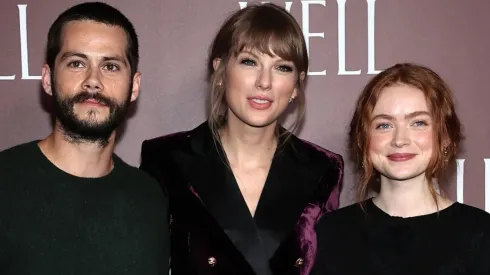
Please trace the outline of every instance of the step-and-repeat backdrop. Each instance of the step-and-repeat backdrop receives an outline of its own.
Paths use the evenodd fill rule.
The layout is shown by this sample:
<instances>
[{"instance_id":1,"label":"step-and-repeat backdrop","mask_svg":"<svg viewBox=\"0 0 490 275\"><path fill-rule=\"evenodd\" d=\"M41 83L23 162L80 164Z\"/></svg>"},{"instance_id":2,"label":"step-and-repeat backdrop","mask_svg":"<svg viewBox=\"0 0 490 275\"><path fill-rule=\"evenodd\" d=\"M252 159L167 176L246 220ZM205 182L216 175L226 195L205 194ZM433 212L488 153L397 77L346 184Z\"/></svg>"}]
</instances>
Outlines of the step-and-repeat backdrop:
<instances>
[{"instance_id":1,"label":"step-and-repeat backdrop","mask_svg":"<svg viewBox=\"0 0 490 275\"><path fill-rule=\"evenodd\" d=\"M453 199L490 211L490 95L488 78L490 62L490 0L460 1L456 0L295 0L272 2L283 6L291 12L301 25L306 39L311 60L309 85L307 89L307 117L299 136L346 156L346 144L348 125L356 98L367 81L381 70L395 63L408 61L428 65L446 79L454 91L458 112L465 127L466 140L453 171L447 180L449 196ZM141 49L142 94L134 106L127 122L122 128L115 152L134 167L139 165L141 142L148 138L193 128L206 118L205 104L207 93L205 75L207 50L218 27L231 12L247 5L247 1L217 0L208 1L194 0L112 0L106 2L118 8L132 20L140 37ZM41 96L40 76L48 28L60 12L81 1L67 0L2 0L0 4L0 107L0 150L31 140L44 138L51 130L50 117ZM352 164L346 158L346 174L341 203L343 207L353 201L354 191L352 187L355 180Z\"/></svg>"}]
</instances>

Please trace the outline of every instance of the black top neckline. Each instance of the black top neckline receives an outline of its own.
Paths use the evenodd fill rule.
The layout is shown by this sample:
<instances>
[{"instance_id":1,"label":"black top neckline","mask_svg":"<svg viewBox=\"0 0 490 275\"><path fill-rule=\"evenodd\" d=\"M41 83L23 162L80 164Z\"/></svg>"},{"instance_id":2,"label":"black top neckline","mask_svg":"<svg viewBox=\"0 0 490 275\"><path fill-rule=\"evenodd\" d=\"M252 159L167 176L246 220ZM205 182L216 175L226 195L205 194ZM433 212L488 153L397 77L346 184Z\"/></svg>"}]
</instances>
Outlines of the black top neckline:
<instances>
[{"instance_id":1,"label":"black top neckline","mask_svg":"<svg viewBox=\"0 0 490 275\"><path fill-rule=\"evenodd\" d=\"M394 221L401 221L406 222L427 220L450 215L460 207L460 202L455 202L449 206L437 212L421 215L409 217L393 216L387 213L380 208L373 202L373 198L366 200L367 212L375 217L382 219Z\"/></svg>"},{"instance_id":2,"label":"black top neckline","mask_svg":"<svg viewBox=\"0 0 490 275\"><path fill-rule=\"evenodd\" d=\"M70 181L71 182L76 183L74 182L86 184L89 183L95 183L116 182L117 178L123 176L122 172L122 168L126 164L113 152L112 157L114 164L113 169L107 174L103 176L91 178L87 177L80 177L69 173L61 169L49 160L46 156L42 151L38 144L41 140L35 140L26 144L31 147L34 153L32 156L35 160L40 169L44 169L50 171L59 177Z\"/></svg>"}]
</instances>

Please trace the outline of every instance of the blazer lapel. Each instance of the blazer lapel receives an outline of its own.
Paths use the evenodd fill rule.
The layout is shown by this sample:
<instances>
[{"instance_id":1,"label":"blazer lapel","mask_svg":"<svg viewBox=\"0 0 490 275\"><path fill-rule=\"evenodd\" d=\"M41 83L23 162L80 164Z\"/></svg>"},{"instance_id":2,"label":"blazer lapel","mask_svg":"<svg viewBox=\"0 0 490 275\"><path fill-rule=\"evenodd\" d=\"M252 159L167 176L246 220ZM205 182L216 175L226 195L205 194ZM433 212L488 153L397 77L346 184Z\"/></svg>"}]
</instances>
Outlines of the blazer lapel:
<instances>
[{"instance_id":1,"label":"blazer lapel","mask_svg":"<svg viewBox=\"0 0 490 275\"><path fill-rule=\"evenodd\" d=\"M263 231L268 232L272 232L276 239L276 245L274 252L281 242L294 228L305 208L311 199L325 171L326 166L321 163L313 162L304 154L305 150L301 150L303 144L293 135L282 150L278 150L270 168L269 176L258 204L255 219L258 228Z\"/></svg>"},{"instance_id":2,"label":"blazer lapel","mask_svg":"<svg viewBox=\"0 0 490 275\"><path fill-rule=\"evenodd\" d=\"M203 205L227 235L228 237L255 270L266 268L263 260L268 258L260 253L263 250L255 223L236 184L233 174L226 164L226 159L222 150L219 144L215 143L210 130L207 125L202 125L190 132L189 138L190 152L174 151L174 158L178 162L182 173L189 183L189 187L193 189L192 192L199 197Z\"/></svg>"}]
</instances>

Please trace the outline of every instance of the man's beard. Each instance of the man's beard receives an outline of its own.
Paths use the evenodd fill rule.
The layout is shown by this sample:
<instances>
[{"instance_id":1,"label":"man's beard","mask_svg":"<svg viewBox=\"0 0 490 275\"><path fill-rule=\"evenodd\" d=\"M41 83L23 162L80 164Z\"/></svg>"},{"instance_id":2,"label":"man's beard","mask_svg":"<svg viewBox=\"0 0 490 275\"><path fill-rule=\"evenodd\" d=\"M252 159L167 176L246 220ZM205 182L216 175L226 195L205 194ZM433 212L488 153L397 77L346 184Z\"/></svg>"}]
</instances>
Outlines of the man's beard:
<instances>
[{"instance_id":1,"label":"man's beard","mask_svg":"<svg viewBox=\"0 0 490 275\"><path fill-rule=\"evenodd\" d=\"M114 131L122 122L127 114L130 103L132 83L130 85L127 97L124 102L120 103L101 94L83 91L71 97L62 97L54 87L54 81L52 80L53 86L52 95L55 114L64 137L70 142L75 143L95 143L102 147L107 146L111 135ZM74 112L74 105L90 99L93 99L109 108L109 113L106 119L102 121L97 121L97 111L93 110L87 111L89 117L85 119L79 119Z\"/></svg>"}]
</instances>

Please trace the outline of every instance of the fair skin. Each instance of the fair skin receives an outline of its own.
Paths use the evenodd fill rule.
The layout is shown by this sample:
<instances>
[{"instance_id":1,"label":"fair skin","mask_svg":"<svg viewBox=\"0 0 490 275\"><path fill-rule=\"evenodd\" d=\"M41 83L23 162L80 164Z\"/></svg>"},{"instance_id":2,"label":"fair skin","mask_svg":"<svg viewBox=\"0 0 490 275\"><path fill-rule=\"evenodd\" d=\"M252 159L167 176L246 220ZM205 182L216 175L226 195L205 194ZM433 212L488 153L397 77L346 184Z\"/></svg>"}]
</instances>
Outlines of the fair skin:
<instances>
[{"instance_id":1,"label":"fair skin","mask_svg":"<svg viewBox=\"0 0 490 275\"><path fill-rule=\"evenodd\" d=\"M61 97L72 97L83 91L101 94L120 103L124 101L128 96L130 80L133 84L130 100L134 101L138 97L140 84L140 73L136 73L131 80L129 62L126 56L127 35L122 28L89 21L73 21L68 23L63 27L62 44L61 49L55 60L55 68L53 72L47 64L42 67L42 83L44 90L51 97L54 88ZM112 155L115 143L115 130L110 137L107 146L102 147L92 142L70 142L61 131L60 122L56 120L53 132L38 144L42 152L52 163L65 172L78 177L95 178L105 176L113 169ZM109 108L103 104L89 100L73 105L74 113L78 119L97 123L106 120L109 114ZM51 82L51 75L54 75L55 83Z\"/></svg>"},{"instance_id":2,"label":"fair skin","mask_svg":"<svg viewBox=\"0 0 490 275\"><path fill-rule=\"evenodd\" d=\"M372 200L378 207L392 216L405 217L411 217L429 214L437 211L437 206L431 194L425 173L433 153L434 143L434 136L433 121L426 100L422 91L414 87L400 84L383 89L372 113L373 118L370 129L369 157L374 167L381 175L381 189L379 194ZM440 211L453 203L438 194L437 198Z\"/></svg>"},{"instance_id":3,"label":"fair skin","mask_svg":"<svg viewBox=\"0 0 490 275\"><path fill-rule=\"evenodd\" d=\"M271 56L255 51L243 51L236 57L231 57L227 65L226 76L226 97L228 105L228 119L226 125L221 128L219 134L230 165L244 199L252 216L254 216L262 191L266 181L277 145L276 128L278 119L287 107L290 99L297 96L297 71L293 63L285 60L275 55ZM220 59L215 59L213 63L215 70L219 65ZM305 74L301 71L300 78L304 79Z\"/></svg>"}]
</instances>

